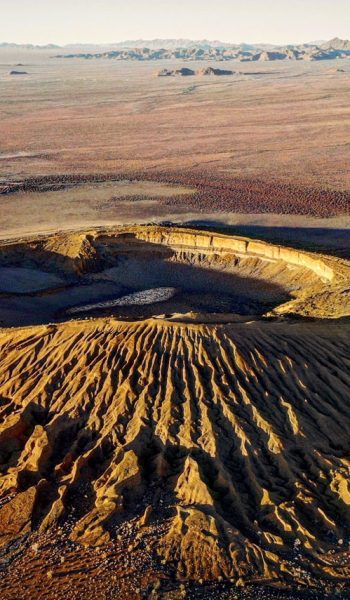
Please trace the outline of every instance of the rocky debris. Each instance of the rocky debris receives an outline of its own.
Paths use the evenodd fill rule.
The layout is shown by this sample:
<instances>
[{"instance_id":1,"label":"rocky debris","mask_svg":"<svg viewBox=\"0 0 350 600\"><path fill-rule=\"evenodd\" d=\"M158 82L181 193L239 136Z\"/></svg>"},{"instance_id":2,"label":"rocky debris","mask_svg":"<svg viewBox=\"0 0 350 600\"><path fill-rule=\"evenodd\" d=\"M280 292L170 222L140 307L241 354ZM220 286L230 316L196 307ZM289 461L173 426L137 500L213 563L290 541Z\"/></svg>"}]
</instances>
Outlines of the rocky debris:
<instances>
[{"instance_id":1,"label":"rocky debris","mask_svg":"<svg viewBox=\"0 0 350 600\"><path fill-rule=\"evenodd\" d=\"M220 177L204 171L151 172L146 170L134 171L131 181L150 181L170 185L187 187L196 190L191 194L180 194L161 200L165 205L172 206L182 204L200 211L221 212L295 214L326 218L337 216L350 215L350 192L346 190L336 190L332 189L257 179L234 177L220 173ZM80 174L53 175L27 178L14 182L10 181L0 187L0 195L21 192L34 192L53 191L87 183L122 182L130 179L129 171L102 175ZM145 196L133 196L134 200L144 200ZM250 71L236 73L243 75L252 75ZM267 71L255 73L263 75Z\"/></svg>"},{"instance_id":2,"label":"rocky debris","mask_svg":"<svg viewBox=\"0 0 350 600\"><path fill-rule=\"evenodd\" d=\"M297 185L286 184L279 182L270 183L261 179L254 180L245 178L219 176L221 178L204 173L197 173L167 174L167 181L180 185L195 187L197 191L190 196L180 196L164 199L164 205L173 206L186 205L187 209L215 212L268 213L289 214L300 214L327 218L338 215L350 215L350 192L326 189ZM155 180L163 181L164 174Z\"/></svg>"}]
</instances>

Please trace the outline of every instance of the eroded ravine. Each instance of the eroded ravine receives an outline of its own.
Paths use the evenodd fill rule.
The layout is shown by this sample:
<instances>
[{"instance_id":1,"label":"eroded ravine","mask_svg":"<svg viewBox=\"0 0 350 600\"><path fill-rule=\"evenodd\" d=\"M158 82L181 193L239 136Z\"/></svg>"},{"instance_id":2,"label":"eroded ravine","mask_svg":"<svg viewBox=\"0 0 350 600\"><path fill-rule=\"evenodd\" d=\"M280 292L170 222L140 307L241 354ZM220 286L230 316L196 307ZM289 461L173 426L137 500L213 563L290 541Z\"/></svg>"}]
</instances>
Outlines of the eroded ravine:
<instances>
[{"instance_id":1,"label":"eroded ravine","mask_svg":"<svg viewBox=\"0 0 350 600\"><path fill-rule=\"evenodd\" d=\"M178 561L179 574L191 578L213 578L221 576L249 581L255 578L307 582L330 577L342 581L348 578L350 499L348 487L350 412L348 327L333 326L331 339L327 327L316 324L252 324L213 326L184 325L147 321L137 325L102 320L14 331L1 333L1 451L2 472L1 492L4 503L0 511L2 544L31 530L34 525L43 530L65 519L74 507L79 516L71 526L70 537L89 546L107 542L122 522L134 516L141 520L148 505L153 509L139 536L149 534L165 520L167 532L156 540L158 554L170 561ZM88 498L81 503L80 488Z\"/></svg>"},{"instance_id":2,"label":"eroded ravine","mask_svg":"<svg viewBox=\"0 0 350 600\"><path fill-rule=\"evenodd\" d=\"M311 587L346 585L349 579L350 509L349 471L350 383L349 322L334 318L346 314L347 263L314 256L317 270L291 270L302 286L290 313L317 315L321 312L332 319L297 320L246 316L241 322L229 314L188 314L123 320L109 316L0 330L0 539L2 560L15 564L18 556L30 551L32 541L56 532L78 548L104 548L118 539L130 539L127 554L134 557L144 547L166 577L189 581L230 581L233 585L266 584ZM91 249L83 255L80 240L75 249L60 237L55 243L62 275L65 269L87 272L86 261L95 261L95 274L102 273L93 251L99 245L99 260L106 260L106 253L121 254L120 239L115 238L113 251L102 236L93 244L85 235L82 245ZM238 264L227 251L213 261L187 239L173 251L187 261L190 255L215 270L219 264ZM291 269L273 259L262 267L279 274L279 283ZM124 240L122 265L136 263L134 247L130 258ZM251 274L253 261L260 279L262 268L256 256L245 257ZM122 573L119 558L114 555L115 573ZM137 235L141 256L144 248L142 233ZM285 305L274 313L287 313ZM306 262L300 254L292 259Z\"/></svg>"}]
</instances>

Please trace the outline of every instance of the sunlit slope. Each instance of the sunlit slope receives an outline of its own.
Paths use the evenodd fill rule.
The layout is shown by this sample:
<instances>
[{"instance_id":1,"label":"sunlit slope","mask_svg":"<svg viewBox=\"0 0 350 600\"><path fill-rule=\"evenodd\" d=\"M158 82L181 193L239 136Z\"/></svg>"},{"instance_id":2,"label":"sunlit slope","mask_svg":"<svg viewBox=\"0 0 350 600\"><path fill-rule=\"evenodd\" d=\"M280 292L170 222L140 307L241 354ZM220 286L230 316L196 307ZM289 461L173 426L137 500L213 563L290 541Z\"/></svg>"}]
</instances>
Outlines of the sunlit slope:
<instances>
[{"instance_id":1,"label":"sunlit slope","mask_svg":"<svg viewBox=\"0 0 350 600\"><path fill-rule=\"evenodd\" d=\"M111 319L87 321L0 331L1 356L0 383L1 541L3 545L38 527L42 530L64 523L72 539L90 545L102 544L117 533L119 525L127 520L137 523L137 539L154 548L160 559L175 567L179 576L206 579L226 577L245 582L278 580L308 583L324 578L348 579L350 572L349 549L350 503L349 474L350 386L349 324L256 322L227 325L208 325L171 323L153 319L137 323L124 323Z\"/></svg>"}]
</instances>

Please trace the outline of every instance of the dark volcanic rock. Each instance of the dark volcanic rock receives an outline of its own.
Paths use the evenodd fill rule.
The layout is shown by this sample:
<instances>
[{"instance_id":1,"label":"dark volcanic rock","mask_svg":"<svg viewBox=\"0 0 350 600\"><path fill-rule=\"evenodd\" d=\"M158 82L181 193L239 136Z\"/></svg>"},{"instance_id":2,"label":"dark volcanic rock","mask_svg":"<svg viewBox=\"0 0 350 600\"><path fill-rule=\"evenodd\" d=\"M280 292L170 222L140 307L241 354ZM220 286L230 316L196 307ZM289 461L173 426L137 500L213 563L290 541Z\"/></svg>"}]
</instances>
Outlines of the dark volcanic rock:
<instances>
[{"instance_id":1,"label":"dark volcanic rock","mask_svg":"<svg viewBox=\"0 0 350 600\"><path fill-rule=\"evenodd\" d=\"M197 75L204 76L226 76L233 75L235 71L229 70L220 69L218 68L207 67L205 68L200 69L197 71Z\"/></svg>"},{"instance_id":2,"label":"dark volcanic rock","mask_svg":"<svg viewBox=\"0 0 350 600\"><path fill-rule=\"evenodd\" d=\"M174 71L175 76L176 75L185 76L191 76L195 75L195 71L191 70L193 69L186 68L182 68Z\"/></svg>"}]
</instances>

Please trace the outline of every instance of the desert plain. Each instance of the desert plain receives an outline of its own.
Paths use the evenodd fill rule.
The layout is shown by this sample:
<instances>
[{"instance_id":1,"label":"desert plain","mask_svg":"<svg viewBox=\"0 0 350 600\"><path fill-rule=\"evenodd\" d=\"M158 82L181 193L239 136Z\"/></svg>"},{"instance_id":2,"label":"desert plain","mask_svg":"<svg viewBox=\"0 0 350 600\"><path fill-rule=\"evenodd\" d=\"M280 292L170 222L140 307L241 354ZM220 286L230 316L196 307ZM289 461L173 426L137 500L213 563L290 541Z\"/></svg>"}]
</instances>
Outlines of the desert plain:
<instances>
[{"instance_id":1,"label":"desert plain","mask_svg":"<svg viewBox=\"0 0 350 600\"><path fill-rule=\"evenodd\" d=\"M350 550L349 416L350 394L350 178L349 171L350 107L350 59L316 62L230 63L233 76L158 78L154 63L52 58L53 52L0 50L0 469L0 589L3 599L24 598L349 598ZM155 294L153 303L141 301L145 293ZM179 68L177 62L165 61L167 69ZM27 74L9 75L19 67Z\"/></svg>"}]
</instances>

